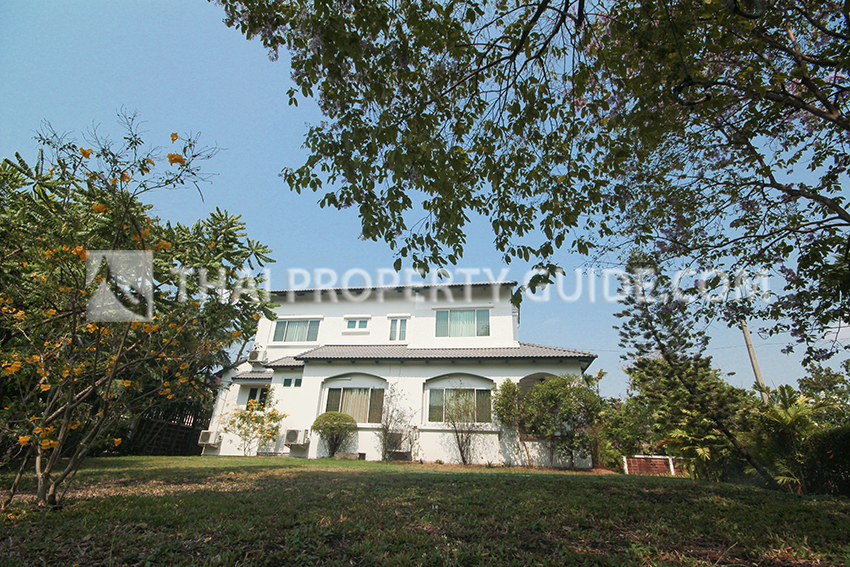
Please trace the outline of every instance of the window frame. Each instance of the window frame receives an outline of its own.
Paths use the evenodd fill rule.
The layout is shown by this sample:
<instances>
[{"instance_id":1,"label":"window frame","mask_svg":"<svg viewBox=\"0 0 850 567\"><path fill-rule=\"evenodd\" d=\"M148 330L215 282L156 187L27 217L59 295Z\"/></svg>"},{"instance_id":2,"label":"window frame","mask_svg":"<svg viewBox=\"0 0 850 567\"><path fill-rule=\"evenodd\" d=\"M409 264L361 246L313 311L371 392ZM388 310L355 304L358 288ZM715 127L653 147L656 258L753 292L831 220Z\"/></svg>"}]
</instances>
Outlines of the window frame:
<instances>
[{"instance_id":1,"label":"window frame","mask_svg":"<svg viewBox=\"0 0 850 567\"><path fill-rule=\"evenodd\" d=\"M312 317L310 318L282 319L275 320L275 324L272 328L272 332L271 343L313 343L318 342L318 335L322 319ZM307 322L307 332L304 340L286 340L287 332L291 323L302 323ZM284 326L282 332L278 333L278 329L282 323Z\"/></svg>"},{"instance_id":2,"label":"window frame","mask_svg":"<svg viewBox=\"0 0 850 567\"><path fill-rule=\"evenodd\" d=\"M390 317L390 325L389 340L397 342L407 342L407 325L408 317Z\"/></svg>"},{"instance_id":3,"label":"window frame","mask_svg":"<svg viewBox=\"0 0 850 567\"><path fill-rule=\"evenodd\" d=\"M446 391L471 391L475 401L475 419L468 423L482 424L493 423L492 398L492 389L484 388L469 388L447 387L445 388L428 388L427 411L427 423L436 424L449 424L445 419L445 407L447 398ZM432 420L436 407L434 403L435 394L439 392L440 403L439 404L439 420ZM486 392L488 403L486 406L481 405L483 392ZM486 414L486 419L479 419L483 414Z\"/></svg>"},{"instance_id":4,"label":"window frame","mask_svg":"<svg viewBox=\"0 0 850 567\"><path fill-rule=\"evenodd\" d=\"M435 310L435 318L436 322L435 333L436 338L456 338L487 337L491 336L490 315L490 307L479 308L453 309L439 309ZM472 327L473 331L471 334L452 334L452 314L458 315L472 313L473 315ZM444 333L442 332L441 326L445 326ZM446 316L440 316L445 312Z\"/></svg>"},{"instance_id":5,"label":"window frame","mask_svg":"<svg viewBox=\"0 0 850 567\"><path fill-rule=\"evenodd\" d=\"M325 412L330 411L334 411L348 414L342 410L344 403L345 390L368 390L368 404L366 408L366 421L361 421L357 420L357 416L350 416L357 421L358 425L362 424L371 425L381 425L383 414L383 406L386 388L360 387L327 387L325 390ZM339 391L339 398L332 403L332 396L330 392ZM373 404L376 400L380 402L379 409L374 407Z\"/></svg>"},{"instance_id":6,"label":"window frame","mask_svg":"<svg viewBox=\"0 0 850 567\"><path fill-rule=\"evenodd\" d=\"M247 408L249 402L256 399L261 405L261 407L264 407L270 390L270 385L263 386L257 385L243 385L241 386L248 389L248 396L245 403L245 407Z\"/></svg>"}]
</instances>

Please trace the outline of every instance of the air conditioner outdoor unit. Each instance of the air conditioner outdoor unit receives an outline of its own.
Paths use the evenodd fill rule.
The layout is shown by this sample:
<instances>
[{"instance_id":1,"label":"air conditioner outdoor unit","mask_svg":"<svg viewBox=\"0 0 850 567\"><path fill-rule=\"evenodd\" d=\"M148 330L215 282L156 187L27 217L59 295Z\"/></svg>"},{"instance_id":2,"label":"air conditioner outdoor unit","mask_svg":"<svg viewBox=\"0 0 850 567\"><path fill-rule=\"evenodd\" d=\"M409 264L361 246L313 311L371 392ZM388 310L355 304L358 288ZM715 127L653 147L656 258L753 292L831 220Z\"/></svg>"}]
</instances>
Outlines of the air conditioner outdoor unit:
<instances>
[{"instance_id":1,"label":"air conditioner outdoor unit","mask_svg":"<svg viewBox=\"0 0 850 567\"><path fill-rule=\"evenodd\" d=\"M266 352L262 349L252 349L248 354L248 362L260 362L265 360Z\"/></svg>"},{"instance_id":2,"label":"air conditioner outdoor unit","mask_svg":"<svg viewBox=\"0 0 850 567\"><path fill-rule=\"evenodd\" d=\"M220 442L221 438L220 434L217 431L205 430L200 433L198 442L200 446L201 445L217 446Z\"/></svg>"},{"instance_id":3,"label":"air conditioner outdoor unit","mask_svg":"<svg viewBox=\"0 0 850 567\"><path fill-rule=\"evenodd\" d=\"M286 430L285 437L285 445L303 445L309 443L309 430L292 429Z\"/></svg>"}]
</instances>

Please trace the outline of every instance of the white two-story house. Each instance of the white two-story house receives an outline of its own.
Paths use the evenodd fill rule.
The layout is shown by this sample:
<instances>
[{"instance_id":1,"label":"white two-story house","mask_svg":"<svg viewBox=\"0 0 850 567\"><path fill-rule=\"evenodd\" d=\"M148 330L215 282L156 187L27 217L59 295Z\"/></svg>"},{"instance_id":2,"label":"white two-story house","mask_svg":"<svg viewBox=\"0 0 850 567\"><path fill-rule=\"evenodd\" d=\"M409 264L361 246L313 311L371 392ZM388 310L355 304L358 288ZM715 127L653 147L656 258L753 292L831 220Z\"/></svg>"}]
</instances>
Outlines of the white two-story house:
<instances>
[{"instance_id":1,"label":"white two-story house","mask_svg":"<svg viewBox=\"0 0 850 567\"><path fill-rule=\"evenodd\" d=\"M348 451L365 454L367 459L381 459L380 443L376 433L384 409L385 393L393 389L393 403L404 407L413 433L405 450L410 458L428 461L459 462L459 455L450 426L446 422L446 404L459 396L475 406L468 419L475 420L474 462L500 464L522 462L517 444L502 431L491 409L491 392L509 378L525 389L548 376L584 373L597 355L565 348L524 343L518 341L519 309L509 301L517 282L402 285L372 288L304 289L272 291L276 319L259 321L253 350L245 363L224 375L210 427L201 437L205 455L241 455L238 437L222 433L222 417L273 390L275 407L286 414L278 441L260 448L260 452L312 458L328 456L327 449L310 427L318 415L326 411L340 411L353 416L358 424L358 432Z\"/></svg>"}]
</instances>

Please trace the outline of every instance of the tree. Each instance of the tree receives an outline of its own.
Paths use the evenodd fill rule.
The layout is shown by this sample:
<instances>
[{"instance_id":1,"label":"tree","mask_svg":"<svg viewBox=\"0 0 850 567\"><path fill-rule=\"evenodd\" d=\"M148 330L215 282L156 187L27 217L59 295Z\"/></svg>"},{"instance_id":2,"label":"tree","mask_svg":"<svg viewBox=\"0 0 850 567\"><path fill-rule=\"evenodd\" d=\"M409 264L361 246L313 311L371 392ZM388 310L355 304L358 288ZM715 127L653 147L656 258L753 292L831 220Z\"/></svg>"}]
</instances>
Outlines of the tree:
<instances>
[{"instance_id":1,"label":"tree","mask_svg":"<svg viewBox=\"0 0 850 567\"><path fill-rule=\"evenodd\" d=\"M738 440L754 427L747 416L753 411L754 399L750 393L731 386L721 379L718 371L712 368L710 359L700 358L680 361L677 367L672 368L664 358L641 358L634 361L627 369L632 389L632 396L629 401L639 407L645 408L646 425L653 433L645 438L651 441L652 449L684 458L694 477L715 480L726 480L744 467L739 464L743 461L732 442L717 426L717 420Z\"/></svg>"},{"instance_id":2,"label":"tree","mask_svg":"<svg viewBox=\"0 0 850 567\"><path fill-rule=\"evenodd\" d=\"M305 138L310 155L303 166L282 170L292 190L326 191L319 204L342 209L357 206L365 239L384 240L399 257L422 269L456 262L463 254L467 224L478 215L488 219L503 260L534 260L541 269L530 287L552 280L560 268L554 252L563 246L594 258L626 257L634 246L652 246L660 261L730 273L762 266L785 281L775 303L758 306L759 315L774 322L767 332L791 331L813 361L827 358L842 346L824 339L846 314L850 295L846 248L850 218L840 191L847 181L850 84L850 16L835 0L742 0L694 2L619 0L537 0L527 3L480 0L457 2L282 2L217 0L225 9L227 24L262 40L274 58L282 47L290 51L295 88L290 91L290 104L297 104L297 94L316 97L327 121L312 127ZM742 313L728 312L728 323L736 324Z\"/></svg>"},{"instance_id":3,"label":"tree","mask_svg":"<svg viewBox=\"0 0 850 567\"><path fill-rule=\"evenodd\" d=\"M621 457L652 453L661 439L653 427L653 422L651 409L643 398L635 393L631 386L626 399L611 398L604 401L604 406L601 416L603 437L615 453L605 465L615 467L621 465Z\"/></svg>"},{"instance_id":4,"label":"tree","mask_svg":"<svg viewBox=\"0 0 850 567\"><path fill-rule=\"evenodd\" d=\"M544 438L549 455L549 467L553 466L555 455L567 457L572 469L576 454L584 456L590 455L592 444L590 429L597 421L601 410L601 401L598 395L578 376L549 377L534 385L527 394L527 402L530 433Z\"/></svg>"},{"instance_id":5,"label":"tree","mask_svg":"<svg viewBox=\"0 0 850 567\"><path fill-rule=\"evenodd\" d=\"M382 461L388 461L392 453L401 451L406 443L412 450L414 439L414 430L411 425L412 415L402 403L402 395L396 385L392 384L384 391L381 421L377 434L381 453Z\"/></svg>"},{"instance_id":6,"label":"tree","mask_svg":"<svg viewBox=\"0 0 850 567\"><path fill-rule=\"evenodd\" d=\"M476 390L461 387L456 389L448 389L444 390L445 401L444 406L444 422L448 425L462 464L467 465L473 463L474 459L476 434L481 428L478 418L477 409Z\"/></svg>"},{"instance_id":7,"label":"tree","mask_svg":"<svg viewBox=\"0 0 850 567\"><path fill-rule=\"evenodd\" d=\"M245 456L256 453L263 445L274 442L278 437L280 430L280 424L288 415L274 408L274 394L270 391L264 400L249 400L245 408L239 409L226 415L223 422L223 429L225 433L234 434L240 438L240 446Z\"/></svg>"},{"instance_id":8,"label":"tree","mask_svg":"<svg viewBox=\"0 0 850 567\"><path fill-rule=\"evenodd\" d=\"M46 129L38 138L49 157L41 151L32 167L19 155L0 166L0 364L3 380L0 384L0 433L5 451L2 465L17 457L19 467L3 505L10 503L29 463L34 461L38 505L60 505L60 487L73 476L92 448L116 448L123 440L112 435L115 425L161 405L213 396L216 370L230 365L231 349L244 349L261 313L270 313L256 294L236 293L256 286L258 280L249 272L269 261L267 248L246 238L240 217L219 210L191 226L173 225L151 216L139 197L148 191L177 188L205 180L198 163L212 156L216 149L199 147L196 139L170 135L173 146L167 155L143 145L134 115L121 116L127 134L119 145L92 132L86 147ZM95 251L141 252L141 263L122 262ZM218 275L215 287L205 280L205 270Z\"/></svg>"},{"instance_id":9,"label":"tree","mask_svg":"<svg viewBox=\"0 0 850 567\"><path fill-rule=\"evenodd\" d=\"M493 410L502 427L516 436L525 454L526 466L531 466L532 461L526 438L530 433L529 409L527 405L526 398L521 391L518 384L508 379L495 389L493 401Z\"/></svg>"},{"instance_id":10,"label":"tree","mask_svg":"<svg viewBox=\"0 0 850 567\"><path fill-rule=\"evenodd\" d=\"M318 433L320 437L325 443L328 450L328 456L333 456L352 441L357 431L357 424L353 417L340 412L325 412L317 417L311 428Z\"/></svg>"},{"instance_id":11,"label":"tree","mask_svg":"<svg viewBox=\"0 0 850 567\"><path fill-rule=\"evenodd\" d=\"M826 368L819 365L815 365L809 368L809 374L805 377L798 380L800 394L817 401L831 402L832 407L824 408L817 421L837 426L850 424L850 382L847 377L850 372L850 362L845 361L842 365L844 373L838 372L830 368Z\"/></svg>"},{"instance_id":12,"label":"tree","mask_svg":"<svg viewBox=\"0 0 850 567\"><path fill-rule=\"evenodd\" d=\"M818 429L817 420L825 411L837 408L834 403L825 399L816 400L798 392L791 385L783 385L775 390L768 388L763 389L768 394L770 403L759 407L758 412L762 449L776 471L777 480L782 484L790 486L801 492L805 482L805 471L807 464L807 448L805 444L808 436Z\"/></svg>"},{"instance_id":13,"label":"tree","mask_svg":"<svg viewBox=\"0 0 850 567\"><path fill-rule=\"evenodd\" d=\"M734 407L729 403L733 399L720 380L705 380L711 373L711 361L701 355L708 341L707 334L694 323L694 311L705 310L708 303L691 303L681 298L688 293L677 288L674 280L659 270L653 257L637 251L631 255L627 272L641 275L638 281L630 284L639 292L629 294L624 301L625 309L615 315L623 320L619 328L621 346L627 349L635 367L657 358L663 360L663 365L653 373L681 386L687 394L687 399L695 418L708 420L772 489L780 489L779 485L772 475L750 452L742 442L732 420ZM657 297L649 298L641 291L650 286ZM688 406L674 406L674 410L680 411ZM680 440L693 436L679 434Z\"/></svg>"}]
</instances>

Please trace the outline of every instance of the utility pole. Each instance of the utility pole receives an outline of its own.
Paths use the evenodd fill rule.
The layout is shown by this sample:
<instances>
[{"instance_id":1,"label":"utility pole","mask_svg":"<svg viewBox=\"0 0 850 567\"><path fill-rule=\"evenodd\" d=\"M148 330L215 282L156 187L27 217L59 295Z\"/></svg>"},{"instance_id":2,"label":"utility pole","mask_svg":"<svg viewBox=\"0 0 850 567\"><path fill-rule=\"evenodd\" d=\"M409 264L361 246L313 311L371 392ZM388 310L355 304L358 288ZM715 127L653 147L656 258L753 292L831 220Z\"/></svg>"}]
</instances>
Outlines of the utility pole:
<instances>
[{"instance_id":1,"label":"utility pole","mask_svg":"<svg viewBox=\"0 0 850 567\"><path fill-rule=\"evenodd\" d=\"M738 320L743 333L751 363L757 382L762 388L765 388L765 384L759 367L749 331L745 320L743 317ZM769 397L765 391L761 391L761 398L765 404L769 404Z\"/></svg>"}]
</instances>

